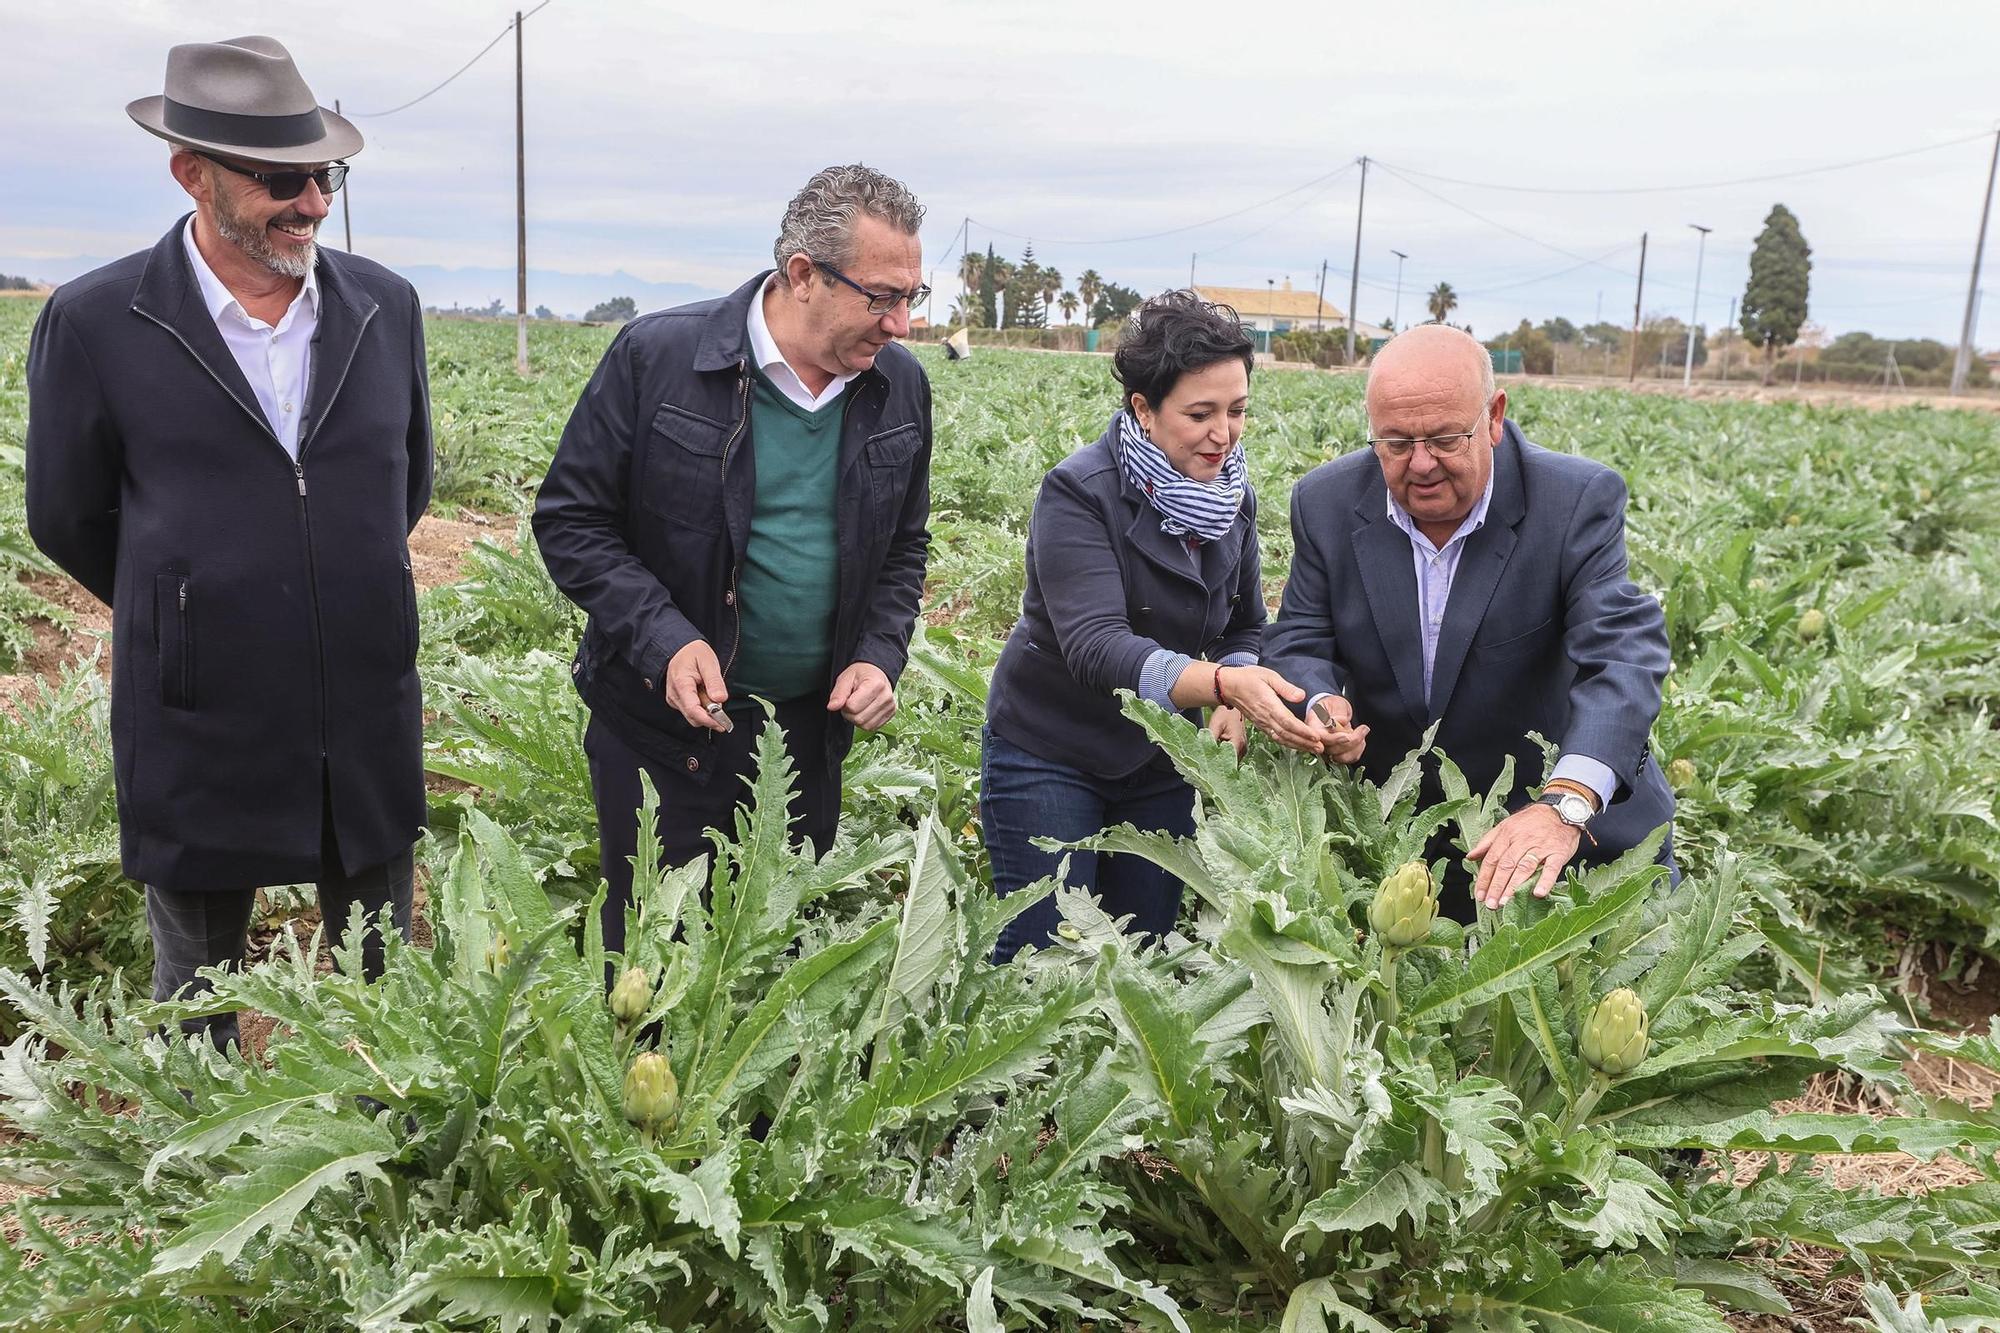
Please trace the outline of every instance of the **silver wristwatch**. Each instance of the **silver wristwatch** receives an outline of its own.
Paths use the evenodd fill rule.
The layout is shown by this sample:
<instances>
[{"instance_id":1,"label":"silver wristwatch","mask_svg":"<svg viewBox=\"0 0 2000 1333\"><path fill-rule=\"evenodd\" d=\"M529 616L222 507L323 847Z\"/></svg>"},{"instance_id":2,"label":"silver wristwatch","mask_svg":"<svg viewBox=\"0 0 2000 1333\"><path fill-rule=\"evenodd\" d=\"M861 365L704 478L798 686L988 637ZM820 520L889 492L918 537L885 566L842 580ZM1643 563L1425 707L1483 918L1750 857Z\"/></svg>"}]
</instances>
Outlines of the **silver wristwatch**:
<instances>
[{"instance_id":1,"label":"silver wristwatch","mask_svg":"<svg viewBox=\"0 0 2000 1333\"><path fill-rule=\"evenodd\" d=\"M1564 824L1580 829L1585 829L1596 812L1590 801L1573 791L1546 792L1537 801L1554 809Z\"/></svg>"}]
</instances>

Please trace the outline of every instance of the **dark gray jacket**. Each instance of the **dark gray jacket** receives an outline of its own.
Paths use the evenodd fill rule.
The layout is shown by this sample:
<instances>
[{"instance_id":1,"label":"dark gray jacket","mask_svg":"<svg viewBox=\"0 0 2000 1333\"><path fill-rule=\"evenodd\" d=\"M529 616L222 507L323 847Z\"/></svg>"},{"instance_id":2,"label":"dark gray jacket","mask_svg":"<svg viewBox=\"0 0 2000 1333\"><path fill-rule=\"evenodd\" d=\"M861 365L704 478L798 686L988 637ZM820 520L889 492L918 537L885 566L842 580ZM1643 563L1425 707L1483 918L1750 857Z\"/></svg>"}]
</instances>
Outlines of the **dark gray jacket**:
<instances>
[{"instance_id":1,"label":"dark gray jacket","mask_svg":"<svg viewBox=\"0 0 2000 1333\"><path fill-rule=\"evenodd\" d=\"M1137 689L1144 662L1160 647L1216 661L1234 652L1256 652L1265 620L1254 493L1248 491L1236 523L1222 539L1200 546L1198 568L1184 541L1161 532L1159 511L1124 476L1118 461L1115 420L1104 435L1047 472L1035 502L1026 552L1027 578L1022 611L992 675L987 718L994 732L1025 750L1100 777L1121 778L1162 757L1140 728L1122 715L1115 689Z\"/></svg>"},{"instance_id":2,"label":"dark gray jacket","mask_svg":"<svg viewBox=\"0 0 2000 1333\"><path fill-rule=\"evenodd\" d=\"M1659 710L1670 650L1660 606L1628 579L1624 536L1625 484L1617 472L1591 460L1536 448L1510 420L1494 453L1493 493L1486 523L1463 548L1440 631L1429 703L1424 697L1417 587L1410 540L1389 518L1382 468L1371 450L1357 450L1311 471L1293 490L1291 512L1295 554L1278 616L1264 634L1264 663L1312 694L1338 692L1352 703L1356 722L1371 726L1362 768L1377 782L1438 722L1437 746L1462 768L1474 791L1486 791L1510 754L1516 763L1515 808L1543 771L1542 751L1525 736L1530 730L1612 768L1620 785L1613 801L1589 827L1599 845L1583 844L1582 861L1603 861L1628 850L1673 816L1674 800L1650 752L1649 732Z\"/></svg>"},{"instance_id":3,"label":"dark gray jacket","mask_svg":"<svg viewBox=\"0 0 2000 1333\"><path fill-rule=\"evenodd\" d=\"M410 284L373 262L332 249L319 250L320 309L296 465L279 442L205 305L182 241L185 218L156 245L63 285L40 314L30 347L26 514L35 543L114 612L112 725L124 873L170 890L222 890L314 880L321 872L323 785L329 781L337 842L348 872L379 864L409 847L425 822L415 599L406 540L430 495L431 444L421 308Z\"/></svg>"},{"instance_id":4,"label":"dark gray jacket","mask_svg":"<svg viewBox=\"0 0 2000 1333\"><path fill-rule=\"evenodd\" d=\"M698 637L714 647L727 680L739 652L741 625L735 596L755 498L754 441L749 419L748 304L763 291L768 271L727 297L646 315L626 325L607 351L569 419L536 503L532 529L555 584L589 615L572 668L576 687L595 715L641 756L708 782L713 732L696 733L664 699L664 673L671 656ZM834 672L862 660L899 679L921 601L928 549L931 395L927 377L907 348L891 343L848 388L837 483L839 588L833 635ZM835 718L828 733L828 762L835 774L852 740L852 726Z\"/></svg>"}]
</instances>

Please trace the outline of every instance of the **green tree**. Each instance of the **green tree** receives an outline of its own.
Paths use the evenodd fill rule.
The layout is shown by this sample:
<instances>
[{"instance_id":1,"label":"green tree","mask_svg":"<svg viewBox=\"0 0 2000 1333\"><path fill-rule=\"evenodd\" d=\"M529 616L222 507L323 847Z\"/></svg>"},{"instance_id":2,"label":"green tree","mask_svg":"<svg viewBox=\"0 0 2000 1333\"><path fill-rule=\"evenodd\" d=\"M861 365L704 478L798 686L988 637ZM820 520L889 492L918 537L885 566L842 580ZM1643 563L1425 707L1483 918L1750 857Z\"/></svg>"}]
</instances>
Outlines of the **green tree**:
<instances>
[{"instance_id":1,"label":"green tree","mask_svg":"<svg viewBox=\"0 0 2000 1333\"><path fill-rule=\"evenodd\" d=\"M1076 285L1076 292L1085 309L1094 310L1103 288L1103 278L1093 269L1086 269L1079 278Z\"/></svg>"},{"instance_id":2,"label":"green tree","mask_svg":"<svg viewBox=\"0 0 2000 1333\"><path fill-rule=\"evenodd\" d=\"M1440 282L1428 296L1426 305L1435 322L1443 323L1458 305L1458 296L1448 282Z\"/></svg>"},{"instance_id":3,"label":"green tree","mask_svg":"<svg viewBox=\"0 0 2000 1333\"><path fill-rule=\"evenodd\" d=\"M1093 324L1117 323L1127 318L1142 302L1143 298L1136 290L1114 283L1105 283L1091 309L1091 320Z\"/></svg>"},{"instance_id":4,"label":"green tree","mask_svg":"<svg viewBox=\"0 0 2000 1333\"><path fill-rule=\"evenodd\" d=\"M1769 214L1752 250L1749 277L1740 309L1740 328L1751 344L1765 348L1768 364L1795 341L1808 313L1810 250L1795 216L1782 204L1776 204Z\"/></svg>"},{"instance_id":5,"label":"green tree","mask_svg":"<svg viewBox=\"0 0 2000 1333\"><path fill-rule=\"evenodd\" d=\"M620 322L632 319L636 316L636 302L630 296L620 296L594 306L585 314L586 322Z\"/></svg>"},{"instance_id":6,"label":"green tree","mask_svg":"<svg viewBox=\"0 0 2000 1333\"><path fill-rule=\"evenodd\" d=\"M999 277L1001 264L990 243L988 250L979 267L979 298L978 302L979 326L991 328L998 324L998 307Z\"/></svg>"},{"instance_id":7,"label":"green tree","mask_svg":"<svg viewBox=\"0 0 2000 1333\"><path fill-rule=\"evenodd\" d=\"M1065 323L1073 323L1075 314L1080 307L1080 302L1077 292L1066 290L1060 293L1057 303L1062 312Z\"/></svg>"},{"instance_id":8,"label":"green tree","mask_svg":"<svg viewBox=\"0 0 2000 1333\"><path fill-rule=\"evenodd\" d=\"M1059 270L1052 267L1045 267L1040 270L1042 287L1042 296L1045 309L1054 309L1063 290L1064 279Z\"/></svg>"},{"instance_id":9,"label":"green tree","mask_svg":"<svg viewBox=\"0 0 2000 1333\"><path fill-rule=\"evenodd\" d=\"M1522 354L1522 370L1528 374L1552 374L1554 370L1554 345L1548 335L1524 318L1513 332L1494 341L1492 347L1518 349Z\"/></svg>"},{"instance_id":10,"label":"green tree","mask_svg":"<svg viewBox=\"0 0 2000 1333\"><path fill-rule=\"evenodd\" d=\"M1040 328L1047 326L1047 312L1043 294L1043 270L1035 258L1032 243L1028 243L1020 263L1013 268L1006 288L1007 296L1003 327Z\"/></svg>"},{"instance_id":11,"label":"green tree","mask_svg":"<svg viewBox=\"0 0 2000 1333\"><path fill-rule=\"evenodd\" d=\"M970 327L991 326L985 315L985 256L968 250L962 257L959 269L962 292L961 301L954 309L953 322L961 322Z\"/></svg>"},{"instance_id":12,"label":"green tree","mask_svg":"<svg viewBox=\"0 0 2000 1333\"><path fill-rule=\"evenodd\" d=\"M1542 321L1538 328L1553 344L1568 344L1578 340L1582 332L1574 324L1563 316Z\"/></svg>"}]
</instances>

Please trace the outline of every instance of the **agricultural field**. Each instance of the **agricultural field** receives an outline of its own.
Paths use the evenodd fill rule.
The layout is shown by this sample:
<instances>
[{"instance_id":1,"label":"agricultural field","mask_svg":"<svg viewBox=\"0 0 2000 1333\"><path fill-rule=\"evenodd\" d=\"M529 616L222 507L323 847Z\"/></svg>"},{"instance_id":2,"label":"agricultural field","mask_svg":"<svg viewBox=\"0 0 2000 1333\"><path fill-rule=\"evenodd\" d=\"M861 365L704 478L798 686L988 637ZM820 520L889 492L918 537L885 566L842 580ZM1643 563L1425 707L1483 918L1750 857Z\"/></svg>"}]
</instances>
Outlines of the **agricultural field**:
<instances>
[{"instance_id":1,"label":"agricultural field","mask_svg":"<svg viewBox=\"0 0 2000 1333\"><path fill-rule=\"evenodd\" d=\"M536 327L535 376L514 376L511 324L430 324L440 511L456 541L421 601L433 820L419 859L427 920L371 987L315 958L310 893L272 892L254 969L221 982L217 1002L256 1012L247 1060L154 1039L140 892L118 876L103 685L84 616L22 532L23 364L33 302L0 302L0 673L15 673L0 720L0 1170L15 1196L0 1263L0 1329L952 1329L1710 1331L2000 1329L2000 1029L1990 1030L2000 938L2000 417L1520 388L1510 412L1533 440L1615 464L1630 482L1633 574L1665 607L1676 662L1654 742L1680 796L1678 892L1640 854L1460 931L1428 918L1403 866L1438 826L1475 841L1498 813L1481 791L1420 811L1408 773L1380 789L1259 744L1242 766L1165 715L1138 714L1202 794L1201 831L1185 845L1108 830L1103 846L1161 860L1190 884L1188 917L1167 951L1135 951L1087 898L1069 894L1059 947L1007 969L983 961L1011 909L991 898L976 820L978 736L986 671L1019 605L1026 520L1041 472L1101 430L1117 399L1103 358L986 349L955 365L920 349L937 393L930 597L897 720L853 751L842 843L820 864L786 847L776 819L789 773L774 746L710 877L643 863L621 992L604 1000L594 819L568 662L579 618L546 580L522 519L605 329ZM1290 553L1282 498L1296 478L1364 436L1358 378L1259 371L1246 445L1260 494L1267 589L1274 603Z\"/></svg>"}]
</instances>

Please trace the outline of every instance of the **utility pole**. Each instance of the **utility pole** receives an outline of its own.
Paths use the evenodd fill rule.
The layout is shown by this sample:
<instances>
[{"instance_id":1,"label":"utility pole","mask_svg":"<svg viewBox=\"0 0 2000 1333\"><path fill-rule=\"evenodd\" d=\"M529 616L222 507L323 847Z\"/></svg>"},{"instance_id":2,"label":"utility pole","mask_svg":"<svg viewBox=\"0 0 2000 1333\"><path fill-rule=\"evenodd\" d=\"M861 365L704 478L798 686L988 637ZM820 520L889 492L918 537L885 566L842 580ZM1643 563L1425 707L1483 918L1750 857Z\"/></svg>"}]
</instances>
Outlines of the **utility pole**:
<instances>
[{"instance_id":1,"label":"utility pole","mask_svg":"<svg viewBox=\"0 0 2000 1333\"><path fill-rule=\"evenodd\" d=\"M1955 396L1963 391L1969 374L1976 330L1976 312L1983 250L1992 203L1996 173L2000 173L2000 130L1996 130L1987 186L1983 200L1981 217L1969 284L1966 310L1961 337L1950 385L1950 393Z\"/></svg>"},{"instance_id":2,"label":"utility pole","mask_svg":"<svg viewBox=\"0 0 2000 1333\"><path fill-rule=\"evenodd\" d=\"M1350 276L1350 299L1347 314L1347 331L1345 353L1345 364L1352 366L1355 360L1355 308L1358 303L1358 283L1363 219L1365 208L1365 186L1369 159L1364 155L1360 160L1361 172L1358 198L1353 267Z\"/></svg>"},{"instance_id":3,"label":"utility pole","mask_svg":"<svg viewBox=\"0 0 2000 1333\"><path fill-rule=\"evenodd\" d=\"M1190 262L1189 288L1191 292L1195 285L1195 269L1198 253L1191 251Z\"/></svg>"},{"instance_id":4,"label":"utility pole","mask_svg":"<svg viewBox=\"0 0 2000 1333\"><path fill-rule=\"evenodd\" d=\"M1706 237L1712 229L1700 224L1687 224L1699 233L1697 268L1695 282L1693 307L1686 335L1686 354L1684 368L1684 389L1691 389L1695 340L1698 317L1701 279Z\"/></svg>"},{"instance_id":5,"label":"utility pole","mask_svg":"<svg viewBox=\"0 0 2000 1333\"><path fill-rule=\"evenodd\" d=\"M1641 252L1640 256L1628 372L1628 382L1636 380L1644 276L1648 236L1642 232Z\"/></svg>"},{"instance_id":6,"label":"utility pole","mask_svg":"<svg viewBox=\"0 0 2000 1333\"><path fill-rule=\"evenodd\" d=\"M516 47L517 231L517 374L529 374L527 319L525 188L525 170L522 13L517 10L515 15Z\"/></svg>"},{"instance_id":7,"label":"utility pole","mask_svg":"<svg viewBox=\"0 0 2000 1333\"><path fill-rule=\"evenodd\" d=\"M1391 253L1398 258L1398 263L1394 311L1392 317L1392 323L1395 327L1391 329L1392 334L1400 330L1400 296L1403 274L1403 265L1408 257L1406 253L1392 249Z\"/></svg>"},{"instance_id":8,"label":"utility pole","mask_svg":"<svg viewBox=\"0 0 2000 1333\"><path fill-rule=\"evenodd\" d=\"M353 252L351 217L348 200L351 188L344 183L341 192L341 197L346 249L349 253ZM335 98L335 111L338 116L341 111L340 100Z\"/></svg>"},{"instance_id":9,"label":"utility pole","mask_svg":"<svg viewBox=\"0 0 2000 1333\"><path fill-rule=\"evenodd\" d=\"M1318 285L1315 316L1315 332L1323 330L1323 313L1325 281L1327 272L1327 261L1323 258Z\"/></svg>"}]
</instances>

